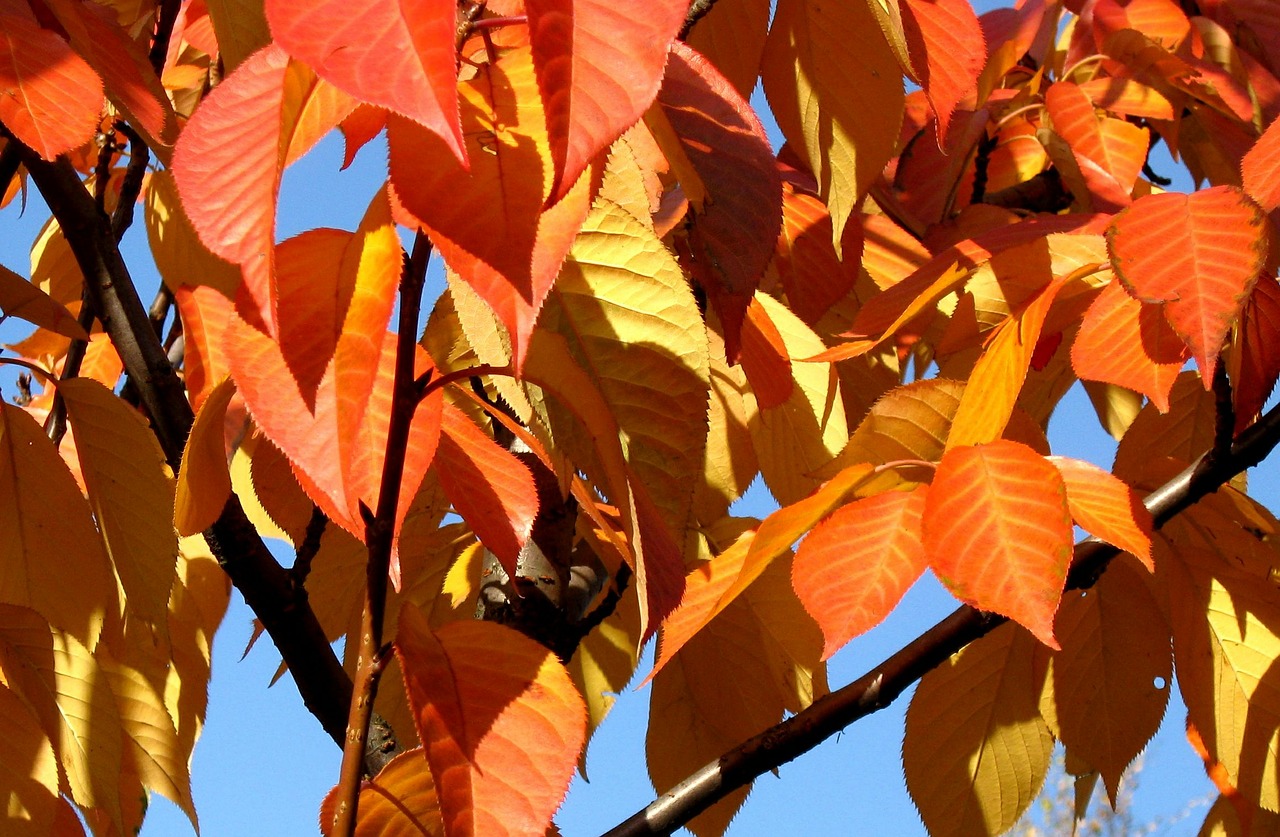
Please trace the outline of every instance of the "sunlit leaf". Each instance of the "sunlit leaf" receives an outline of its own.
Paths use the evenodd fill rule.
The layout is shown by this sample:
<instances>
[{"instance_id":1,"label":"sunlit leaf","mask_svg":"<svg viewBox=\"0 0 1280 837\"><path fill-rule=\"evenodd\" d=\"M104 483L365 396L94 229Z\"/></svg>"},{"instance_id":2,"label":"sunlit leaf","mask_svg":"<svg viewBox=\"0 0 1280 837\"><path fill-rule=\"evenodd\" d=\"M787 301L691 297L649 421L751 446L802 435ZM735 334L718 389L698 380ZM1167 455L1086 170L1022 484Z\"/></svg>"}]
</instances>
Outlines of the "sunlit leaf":
<instances>
[{"instance_id":1,"label":"sunlit leaf","mask_svg":"<svg viewBox=\"0 0 1280 837\"><path fill-rule=\"evenodd\" d=\"M974 9L967 0L903 0L900 6L904 34L920 83L927 95L937 117L939 143L944 142L955 106L968 94L976 91L977 79L986 62L986 45Z\"/></svg>"},{"instance_id":2,"label":"sunlit leaf","mask_svg":"<svg viewBox=\"0 0 1280 837\"><path fill-rule=\"evenodd\" d=\"M56 806L59 802L58 771L57 762L48 736L41 728L29 705L6 685L0 685L0 782L8 791L6 830L15 837L45 837L53 832Z\"/></svg>"},{"instance_id":3,"label":"sunlit leaf","mask_svg":"<svg viewBox=\"0 0 1280 837\"><path fill-rule=\"evenodd\" d=\"M943 456L929 491L924 514L924 543L932 569L954 595L979 609L1000 613L1023 625L1048 646L1058 648L1053 635L1053 620L1065 583L1066 570L1072 554L1072 529L1063 479L1057 469L1041 456L1021 443L999 440L983 446L953 448Z\"/></svg>"},{"instance_id":4,"label":"sunlit leaf","mask_svg":"<svg viewBox=\"0 0 1280 837\"><path fill-rule=\"evenodd\" d=\"M206 0L209 17L216 35L219 55L227 73L232 73L245 59L272 41L264 11L263 0Z\"/></svg>"},{"instance_id":5,"label":"sunlit leaf","mask_svg":"<svg viewBox=\"0 0 1280 837\"><path fill-rule=\"evenodd\" d=\"M734 86L744 98L749 97L759 76L761 59L767 34L771 7L769 0L734 0L729 2L715 4L705 16L701 18L690 32L686 42L709 60Z\"/></svg>"},{"instance_id":6,"label":"sunlit leaf","mask_svg":"<svg viewBox=\"0 0 1280 837\"><path fill-rule=\"evenodd\" d=\"M1150 570L1154 571L1151 554L1152 517L1138 494L1120 479L1096 466L1082 460L1063 457L1050 457L1050 461L1057 467L1065 482L1069 510L1076 523L1094 536L1134 556Z\"/></svg>"},{"instance_id":7,"label":"sunlit leaf","mask_svg":"<svg viewBox=\"0 0 1280 837\"><path fill-rule=\"evenodd\" d=\"M444 837L439 801L431 772L423 766L423 748L415 748L401 753L385 765L375 778L364 780L360 789L354 833L357 837ZM327 837L332 833L337 791L336 786L322 801L319 818L321 833Z\"/></svg>"},{"instance_id":8,"label":"sunlit leaf","mask_svg":"<svg viewBox=\"0 0 1280 837\"><path fill-rule=\"evenodd\" d=\"M151 251L161 275L168 287L176 290L180 285L211 286L229 299L234 297L241 280L240 272L234 265L210 252L199 239L181 204L172 171L153 172L147 185L144 215Z\"/></svg>"},{"instance_id":9,"label":"sunlit leaf","mask_svg":"<svg viewBox=\"0 0 1280 837\"><path fill-rule=\"evenodd\" d=\"M0 122L19 139L48 161L81 145L93 137L102 106L103 86L101 78L65 41L52 31L40 27L31 20L11 14L4 14L0 23L0 108ZM64 95L62 91L75 91L75 95Z\"/></svg>"},{"instance_id":10,"label":"sunlit leaf","mask_svg":"<svg viewBox=\"0 0 1280 837\"><path fill-rule=\"evenodd\" d=\"M224 423L227 406L235 392L234 382L225 378L213 389L197 414L186 443L176 488L174 524L180 536L192 535L209 527L219 517L232 489L225 444Z\"/></svg>"},{"instance_id":11,"label":"sunlit leaf","mask_svg":"<svg viewBox=\"0 0 1280 837\"><path fill-rule=\"evenodd\" d=\"M563 665L544 647L509 628L492 623L463 620L433 632L419 611L410 605L402 609L395 645L401 664L449 835L543 835L565 793L585 737L586 714L582 699Z\"/></svg>"},{"instance_id":12,"label":"sunlit leaf","mask_svg":"<svg viewBox=\"0 0 1280 837\"><path fill-rule=\"evenodd\" d=\"M72 314L62 305L30 282L7 268L0 266L0 310L4 315L17 317L70 338L87 340L88 336Z\"/></svg>"}]
</instances>

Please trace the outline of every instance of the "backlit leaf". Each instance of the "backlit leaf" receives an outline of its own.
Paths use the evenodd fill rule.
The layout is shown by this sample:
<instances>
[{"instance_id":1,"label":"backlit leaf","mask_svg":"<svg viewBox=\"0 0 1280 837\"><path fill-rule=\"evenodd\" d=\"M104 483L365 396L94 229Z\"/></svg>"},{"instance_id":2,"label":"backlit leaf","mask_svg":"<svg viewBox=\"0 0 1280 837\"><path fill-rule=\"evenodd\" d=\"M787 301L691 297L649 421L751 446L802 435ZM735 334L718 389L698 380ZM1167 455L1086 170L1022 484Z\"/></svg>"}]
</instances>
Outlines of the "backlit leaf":
<instances>
[{"instance_id":1,"label":"backlit leaf","mask_svg":"<svg viewBox=\"0 0 1280 837\"><path fill-rule=\"evenodd\" d=\"M1260 277L1245 307L1240 335L1241 352L1239 373L1233 377L1237 432L1247 426L1262 409L1274 388L1280 372L1280 284L1269 277Z\"/></svg>"},{"instance_id":2,"label":"backlit leaf","mask_svg":"<svg viewBox=\"0 0 1280 837\"><path fill-rule=\"evenodd\" d=\"M850 292L857 277L855 261L857 252L847 253L843 263L837 256L832 243L831 218L825 206L815 197L783 181L782 223L772 263L778 272L791 309L806 323L813 325L839 300ZM848 225L845 234L859 231L856 225Z\"/></svg>"},{"instance_id":3,"label":"backlit leaf","mask_svg":"<svg viewBox=\"0 0 1280 837\"><path fill-rule=\"evenodd\" d=\"M232 379L225 379L212 390L197 414L186 442L176 488L174 525L181 537L202 532L217 520L230 495L232 488L224 438L224 424L227 406L236 391Z\"/></svg>"},{"instance_id":4,"label":"backlit leaf","mask_svg":"<svg viewBox=\"0 0 1280 837\"><path fill-rule=\"evenodd\" d=\"M271 41L271 36L266 19L263 0L205 0L210 21L216 34L219 56L228 74L232 72L246 59Z\"/></svg>"},{"instance_id":5,"label":"backlit leaf","mask_svg":"<svg viewBox=\"0 0 1280 837\"><path fill-rule=\"evenodd\" d=\"M1233 187L1214 187L1191 194L1166 193L1144 197L1115 219L1107 234L1113 267L1126 288L1141 301L1163 302L1167 319L1194 354L1207 386L1212 379L1223 340L1237 318L1268 254L1262 213L1253 201Z\"/></svg>"},{"instance_id":6,"label":"backlit leaf","mask_svg":"<svg viewBox=\"0 0 1280 837\"><path fill-rule=\"evenodd\" d=\"M907 711L902 757L907 787L931 835L939 836L1001 833L1010 828L1035 797L1048 769L1053 740L1037 708L1039 691L1033 676L1032 656L1036 647L1026 633L1009 624L973 643L922 678Z\"/></svg>"},{"instance_id":7,"label":"backlit leaf","mask_svg":"<svg viewBox=\"0 0 1280 837\"><path fill-rule=\"evenodd\" d=\"M56 449L31 415L13 405L0 404L0 531L7 533L0 541L0 564L7 568L0 580L0 602L32 608L82 644L95 646L104 625L116 621L119 606L116 594L116 580L92 520L91 509Z\"/></svg>"},{"instance_id":8,"label":"backlit leaf","mask_svg":"<svg viewBox=\"0 0 1280 837\"><path fill-rule=\"evenodd\" d=\"M1072 552L1072 530L1064 483L1059 471L1043 457L1021 443L998 440L984 446L953 448L943 455L929 492L924 513L924 543L931 567L953 594L977 608L1005 615L1027 628L1049 647L1058 648L1052 626Z\"/></svg>"},{"instance_id":9,"label":"backlit leaf","mask_svg":"<svg viewBox=\"0 0 1280 837\"><path fill-rule=\"evenodd\" d=\"M1152 517L1138 494L1120 479L1096 466L1082 460L1056 456L1049 459L1062 475L1066 488L1069 511L1077 524L1094 536L1134 556L1150 571L1154 571L1151 554Z\"/></svg>"},{"instance_id":10,"label":"backlit leaf","mask_svg":"<svg viewBox=\"0 0 1280 837\"><path fill-rule=\"evenodd\" d=\"M175 290L181 285L211 286L230 299L234 297L241 280L239 268L224 259L214 255L199 239L181 204L172 171L152 172L147 185L144 215L151 251L161 275L168 287Z\"/></svg>"},{"instance_id":11,"label":"backlit leaf","mask_svg":"<svg viewBox=\"0 0 1280 837\"><path fill-rule=\"evenodd\" d=\"M50 160L89 141L93 136L102 107L103 85L97 73L58 35L23 17L5 13L0 18L0 122L20 140L32 148L44 159ZM75 91L75 95L64 95L62 91Z\"/></svg>"},{"instance_id":12,"label":"backlit leaf","mask_svg":"<svg viewBox=\"0 0 1280 837\"><path fill-rule=\"evenodd\" d=\"M56 807L59 803L58 768L48 735L42 730L29 705L9 688L0 683L0 782L9 792L5 826L14 837L45 837L53 832Z\"/></svg>"},{"instance_id":13,"label":"backlit leaf","mask_svg":"<svg viewBox=\"0 0 1280 837\"><path fill-rule=\"evenodd\" d=\"M732 0L732 2L716 3L705 16L700 19L691 31L686 42L713 63L716 67L744 98L749 97L755 87L760 71L760 64L768 29L771 6L769 0Z\"/></svg>"},{"instance_id":14,"label":"backlit leaf","mask_svg":"<svg viewBox=\"0 0 1280 837\"><path fill-rule=\"evenodd\" d=\"M919 80L937 117L939 144L944 142L953 111L958 103L968 94L976 91L977 80L986 62L986 45L974 9L967 0L903 0L900 6L904 33Z\"/></svg>"},{"instance_id":15,"label":"backlit leaf","mask_svg":"<svg viewBox=\"0 0 1280 837\"><path fill-rule=\"evenodd\" d=\"M4 316L14 316L67 337L86 340L88 336L72 314L65 307L27 280L7 268L0 266L0 309Z\"/></svg>"},{"instance_id":16,"label":"backlit leaf","mask_svg":"<svg viewBox=\"0 0 1280 837\"><path fill-rule=\"evenodd\" d=\"M803 605L823 629L825 639L824 660L852 639L880 623L889 614L927 566L921 535L921 521L927 488L920 486L909 492L889 492L857 500L841 508L812 530L797 550L793 566L793 585Z\"/></svg>"},{"instance_id":17,"label":"backlit leaf","mask_svg":"<svg viewBox=\"0 0 1280 837\"><path fill-rule=\"evenodd\" d=\"M76 447L91 506L107 553L119 574L126 596L126 610L154 625L164 625L177 553L177 540L168 510L174 502L173 478L157 441L144 419L131 407L97 382L77 377L59 385L76 438Z\"/></svg>"},{"instance_id":18,"label":"backlit leaf","mask_svg":"<svg viewBox=\"0 0 1280 837\"><path fill-rule=\"evenodd\" d=\"M1260 205L1268 213L1280 208L1280 121L1275 119L1244 157L1242 163L1243 185L1244 191Z\"/></svg>"},{"instance_id":19,"label":"backlit leaf","mask_svg":"<svg viewBox=\"0 0 1280 837\"><path fill-rule=\"evenodd\" d=\"M424 753L420 746L401 753L385 765L375 778L364 780L360 789L354 834L358 837L444 837L439 801L431 772L423 766ZM321 806L319 818L321 833L327 837L332 833L337 791L336 787L325 796Z\"/></svg>"},{"instance_id":20,"label":"backlit leaf","mask_svg":"<svg viewBox=\"0 0 1280 837\"><path fill-rule=\"evenodd\" d=\"M269 0L264 6L273 37L283 50L314 67L318 75L361 100L403 114L438 135L455 158L466 161L457 109L454 3L447 0L381 2L374 0L353 3L348 0L325 0L301 5L283 0Z\"/></svg>"},{"instance_id":21,"label":"backlit leaf","mask_svg":"<svg viewBox=\"0 0 1280 837\"><path fill-rule=\"evenodd\" d=\"M565 794L585 736L586 711L582 699L563 665L544 647L509 628L489 622L463 620L432 631L416 607L402 608L395 644L449 835L543 835Z\"/></svg>"},{"instance_id":22,"label":"backlit leaf","mask_svg":"<svg viewBox=\"0 0 1280 837\"><path fill-rule=\"evenodd\" d=\"M897 61L866 2L824 3L813 0L779 0L761 67L765 91L784 136L793 149L802 152L818 181L820 194L831 210L834 243L839 253L842 233L852 211L893 152L904 102L903 84ZM866 119L868 113L878 114L877 119Z\"/></svg>"},{"instance_id":23,"label":"backlit leaf","mask_svg":"<svg viewBox=\"0 0 1280 837\"><path fill-rule=\"evenodd\" d=\"M657 94L667 60L666 47L683 22L688 4L682 0L655 0L627 9L605 0L525 0L535 70L546 114L547 135L556 175L547 203L553 203L564 197L586 169L588 163L638 120Z\"/></svg>"}]
</instances>

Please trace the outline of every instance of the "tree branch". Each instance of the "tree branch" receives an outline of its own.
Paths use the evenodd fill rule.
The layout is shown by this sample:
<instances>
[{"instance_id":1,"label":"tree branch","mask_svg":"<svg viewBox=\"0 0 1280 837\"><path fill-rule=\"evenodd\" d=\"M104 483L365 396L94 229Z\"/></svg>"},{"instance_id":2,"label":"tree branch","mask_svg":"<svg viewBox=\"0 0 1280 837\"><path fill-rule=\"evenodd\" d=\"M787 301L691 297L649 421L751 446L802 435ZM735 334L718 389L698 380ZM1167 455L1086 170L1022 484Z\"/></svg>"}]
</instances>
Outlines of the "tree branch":
<instances>
[{"instance_id":1,"label":"tree branch","mask_svg":"<svg viewBox=\"0 0 1280 837\"><path fill-rule=\"evenodd\" d=\"M732 791L804 753L852 723L891 704L912 684L970 643L1007 621L1005 617L962 606L857 680L825 696L800 713L739 745L716 761L706 765L646 807L606 833L604 837L637 837L641 835L668 835ZM1261 462L1280 441L1280 408L1275 408L1247 430L1227 451L1202 455L1196 463L1144 499L1159 527L1237 474ZM1067 589L1091 588L1118 550L1091 537L1078 544L1067 580Z\"/></svg>"},{"instance_id":2,"label":"tree branch","mask_svg":"<svg viewBox=\"0 0 1280 837\"><path fill-rule=\"evenodd\" d=\"M157 337L117 247L109 219L98 210L73 167L64 157L49 163L10 136L9 143L20 146L19 155L62 229L82 272L95 309L139 392L167 460L176 474L193 416L183 385ZM205 534L215 556L271 636L293 676L305 704L335 742L342 743L352 685L301 590L295 589L288 572L273 558L233 494L216 523Z\"/></svg>"}]
</instances>

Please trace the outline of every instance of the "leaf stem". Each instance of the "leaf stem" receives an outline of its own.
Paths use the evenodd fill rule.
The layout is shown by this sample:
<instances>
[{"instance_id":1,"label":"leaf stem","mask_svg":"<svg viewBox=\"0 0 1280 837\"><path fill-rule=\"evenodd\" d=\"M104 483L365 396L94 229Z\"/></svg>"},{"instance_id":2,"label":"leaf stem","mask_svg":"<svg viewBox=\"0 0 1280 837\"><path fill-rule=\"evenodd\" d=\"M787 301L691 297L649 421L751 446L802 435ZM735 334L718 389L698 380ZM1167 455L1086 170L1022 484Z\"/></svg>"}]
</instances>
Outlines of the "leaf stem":
<instances>
[{"instance_id":1,"label":"leaf stem","mask_svg":"<svg viewBox=\"0 0 1280 837\"><path fill-rule=\"evenodd\" d=\"M426 373L415 380L413 384L419 401L424 400L433 392L451 383L481 375L506 375L511 377L514 373L509 365L497 366L486 364L481 364L476 366L455 370L438 377L432 377L430 373Z\"/></svg>"},{"instance_id":2,"label":"leaf stem","mask_svg":"<svg viewBox=\"0 0 1280 837\"><path fill-rule=\"evenodd\" d=\"M362 613L356 679L350 705L341 770L338 785L332 834L344 837L354 835L361 778L363 774L371 719L381 672L385 666L384 629L387 583L405 459L412 420L420 398L414 372L419 316L431 243L420 230L400 280L400 305L391 410L376 513L366 516L366 542L368 551L365 600Z\"/></svg>"},{"instance_id":3,"label":"leaf stem","mask_svg":"<svg viewBox=\"0 0 1280 837\"><path fill-rule=\"evenodd\" d=\"M861 677L818 700L800 713L748 740L698 770L636 814L605 833L604 837L637 837L641 835L669 835L734 790L796 758L858 720L892 704L912 684L972 642L1009 620L963 605ZM1188 468L1143 500L1159 527L1239 473L1263 460L1280 441L1280 408L1273 408L1218 457L1207 452ZM1075 557L1067 577L1067 589L1083 589L1093 586L1119 550L1091 537L1076 544Z\"/></svg>"}]
</instances>

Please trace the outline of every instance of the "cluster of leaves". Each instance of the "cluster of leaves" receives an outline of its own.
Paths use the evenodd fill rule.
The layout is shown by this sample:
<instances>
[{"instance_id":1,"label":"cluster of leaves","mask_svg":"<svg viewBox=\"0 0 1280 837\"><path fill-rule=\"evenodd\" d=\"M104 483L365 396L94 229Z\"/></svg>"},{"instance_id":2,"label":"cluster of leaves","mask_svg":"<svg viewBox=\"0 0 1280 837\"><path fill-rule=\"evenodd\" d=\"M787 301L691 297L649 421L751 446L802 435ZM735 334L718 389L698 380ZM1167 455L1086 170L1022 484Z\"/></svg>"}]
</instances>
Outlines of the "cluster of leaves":
<instances>
[{"instance_id":1,"label":"cluster of leaves","mask_svg":"<svg viewBox=\"0 0 1280 837\"><path fill-rule=\"evenodd\" d=\"M673 822L633 817L619 834L688 825L701 836L722 833L756 775L813 744L792 731L850 722L924 675L909 708L902 755L909 789L932 834L999 833L1015 825L1045 777L1054 741L1115 800L1120 775L1161 723L1176 668L1192 738L1224 795L1210 818L1226 834L1280 811L1276 519L1228 480L1271 450L1280 432L1260 411L1279 374L1280 29L1266 4L1240 0L1033 0L978 16L966 1L656 0L619 9L612 0L189 0L3 0L0 4L0 170L9 202L31 181L53 213L32 249L31 280L0 270L0 309L38 327L3 360L36 374L44 389L0 410L4 570L0 580L0 743L11 834L133 833L150 789L172 798L195 820L186 770L203 715L209 644L234 581L278 646L310 709L344 749L343 775L321 810L324 833L545 833L590 739L657 632L647 750L652 782L663 792L728 753L748 753L737 774L698 786ZM388 170L355 231L319 228L276 242L281 173L335 128L346 140L346 163L385 131ZM926 634L842 707L852 685L828 696L824 660L883 619L928 568L961 600L974 631L952 646ZM1059 399L1079 381L1120 446L1113 471L1051 454L1043 431ZM162 289L149 317L117 246L140 200ZM1161 143L1205 189L1166 193L1147 159ZM758 474L781 507L761 522L729 513ZM1110 554L1073 569L1075 525L1124 554L1098 580ZM449 284L421 325L424 274L433 251L444 260ZM746 98L758 82L787 144L776 155ZM374 707L405 750L389 761L366 741ZM288 571L263 554L262 535L291 541L298 558Z\"/></svg>"}]
</instances>

